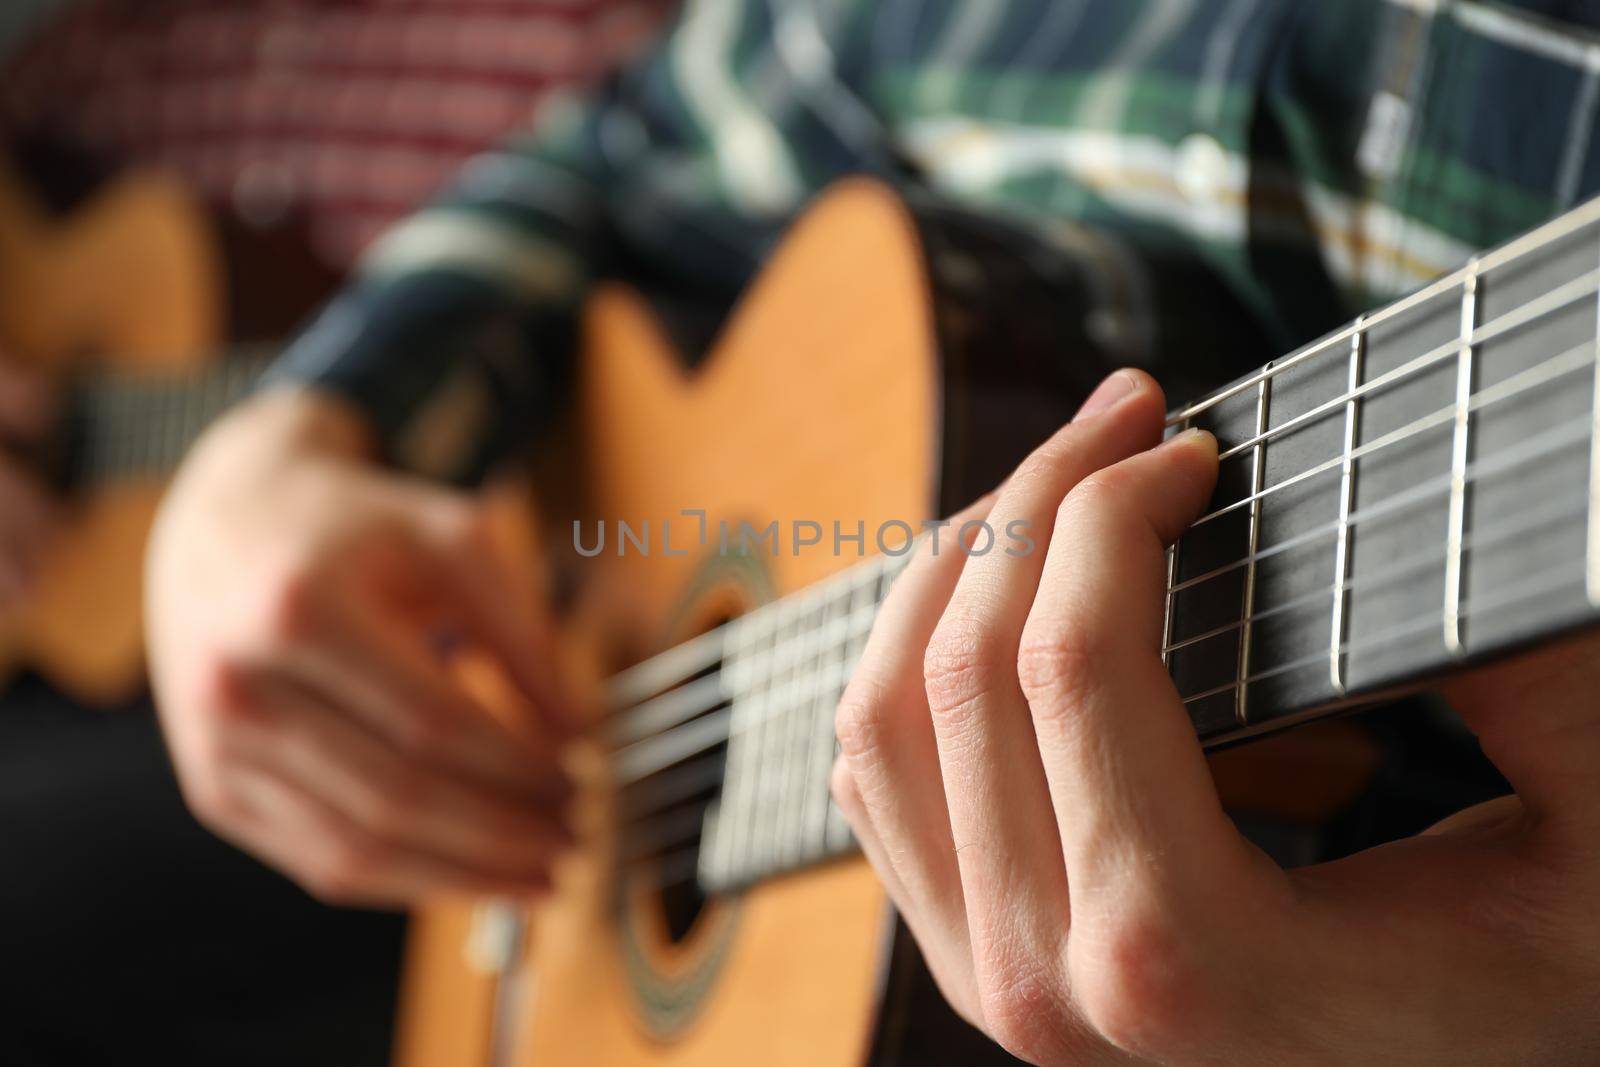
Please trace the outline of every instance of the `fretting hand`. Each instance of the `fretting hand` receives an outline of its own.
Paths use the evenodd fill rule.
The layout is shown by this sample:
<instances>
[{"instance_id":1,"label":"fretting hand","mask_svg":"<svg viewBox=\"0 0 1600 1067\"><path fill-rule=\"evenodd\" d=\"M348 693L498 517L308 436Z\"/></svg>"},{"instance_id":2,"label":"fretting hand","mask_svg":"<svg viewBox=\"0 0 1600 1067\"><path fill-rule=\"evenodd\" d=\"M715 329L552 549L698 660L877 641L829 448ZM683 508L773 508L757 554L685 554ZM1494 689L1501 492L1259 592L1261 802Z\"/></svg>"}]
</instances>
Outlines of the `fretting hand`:
<instances>
[{"instance_id":1,"label":"fretting hand","mask_svg":"<svg viewBox=\"0 0 1600 1067\"><path fill-rule=\"evenodd\" d=\"M341 403L302 390L264 394L211 429L183 467L158 520L149 556L147 605L153 682L170 748L189 804L215 831L282 869L322 898L342 903L405 904L441 890L528 896L546 886L552 861L567 838L560 810L569 789L554 757L563 711L553 678L550 636L530 590L506 567L474 498L385 472L367 458L364 427ZM492 656L527 701L529 713L510 724L490 713L441 657L441 634Z\"/></svg>"},{"instance_id":2,"label":"fretting hand","mask_svg":"<svg viewBox=\"0 0 1600 1067\"><path fill-rule=\"evenodd\" d=\"M1165 549L1204 508L1216 477L1215 441L1197 433L1159 444L1164 404L1148 377L1121 371L989 501L973 511L997 528L1026 519L1041 547L1029 556L923 552L897 581L839 709L834 792L953 1006L1014 1053L1034 1063L1584 1063L1600 1045L1600 676L1594 643L1567 645L1457 683L1450 695L1519 794L1464 812L1426 834L1320 866L1285 872L1243 839L1223 811L1192 726L1160 658Z\"/></svg>"}]
</instances>

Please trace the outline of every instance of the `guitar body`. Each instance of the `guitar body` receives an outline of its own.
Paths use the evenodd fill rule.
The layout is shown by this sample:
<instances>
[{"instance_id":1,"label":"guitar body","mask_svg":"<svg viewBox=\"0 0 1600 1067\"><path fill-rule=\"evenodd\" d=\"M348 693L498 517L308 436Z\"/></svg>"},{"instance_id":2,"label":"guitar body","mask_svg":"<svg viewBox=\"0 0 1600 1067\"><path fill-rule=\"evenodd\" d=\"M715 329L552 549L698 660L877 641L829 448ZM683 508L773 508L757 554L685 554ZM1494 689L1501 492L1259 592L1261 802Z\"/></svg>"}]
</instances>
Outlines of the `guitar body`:
<instances>
[{"instance_id":1,"label":"guitar body","mask_svg":"<svg viewBox=\"0 0 1600 1067\"><path fill-rule=\"evenodd\" d=\"M135 375L189 372L216 349L226 325L220 257L203 209L178 183L153 175L129 175L109 186L65 220L50 218L12 175L0 169L0 351L63 381L91 364ZM28 604L0 618L0 680L27 665L85 704L110 704L130 697L143 685L141 598L144 545L162 489L158 480L111 484L70 500L67 523L56 539Z\"/></svg>"},{"instance_id":2,"label":"guitar body","mask_svg":"<svg viewBox=\"0 0 1600 1067\"><path fill-rule=\"evenodd\" d=\"M782 244L701 363L691 372L644 302L621 288L604 291L587 309L570 432L541 449L538 501L542 544L565 623L567 668L592 708L606 707L605 679L753 608L860 562L852 543L833 553L831 523L864 524L869 555L880 523L947 516L998 484L1030 449L1059 427L1104 372L1084 331L1083 287L1059 276L1027 238L994 221L929 203L909 204L883 185L855 180L825 195ZM946 1006L870 870L860 859L837 860L702 898L694 865L703 809L669 829L629 791L695 768L692 755L621 790L603 753L589 754L577 818L582 846L559 871L554 899L524 914L512 906L445 902L415 915L397 1039L397 1067L535 1067L577 1063L609 1067L740 1067L752 1063L821 1067L1015 1063ZM1361 789L1376 762L1369 742L1346 722L1330 722L1213 759L1223 800L1235 809L1315 821L1343 808ZM721 551L717 522L779 525L779 551ZM823 545L791 552L792 524L809 519L828 531ZM614 537L589 559L574 541L573 520L580 520L586 554L602 521ZM648 553L623 543L616 522L647 533Z\"/></svg>"},{"instance_id":3,"label":"guitar body","mask_svg":"<svg viewBox=\"0 0 1600 1067\"><path fill-rule=\"evenodd\" d=\"M732 318L708 358L691 374L640 300L615 289L594 300L588 313L572 444L579 461L562 515L656 527L653 552L578 558L569 525L553 524L551 542L577 590L568 618L571 666L598 699L600 680L652 653L858 561L853 548L721 559L714 524L849 520L865 521L868 553L880 522L931 518L991 487L1020 453L1067 417L1074 384L1047 368L1071 364L1043 345L958 354L941 342L937 311L963 311L938 295L918 219L886 189L863 183L840 187L799 224ZM888 979L895 924L881 888L860 859L840 861L706 902L676 934L661 890L662 856L634 865L620 857L616 797L600 789L580 814L586 846L560 874L557 897L531 915L527 955L498 983L467 964L471 906L424 913L416 922L397 1061L406 1067L506 1064L698 1065L735 1064L856 1065L872 1057ZM705 548L696 544L697 519L679 516L681 508L705 509L713 530ZM661 519L670 519L674 557L662 552ZM985 412L1005 410L1010 418L985 423Z\"/></svg>"}]
</instances>

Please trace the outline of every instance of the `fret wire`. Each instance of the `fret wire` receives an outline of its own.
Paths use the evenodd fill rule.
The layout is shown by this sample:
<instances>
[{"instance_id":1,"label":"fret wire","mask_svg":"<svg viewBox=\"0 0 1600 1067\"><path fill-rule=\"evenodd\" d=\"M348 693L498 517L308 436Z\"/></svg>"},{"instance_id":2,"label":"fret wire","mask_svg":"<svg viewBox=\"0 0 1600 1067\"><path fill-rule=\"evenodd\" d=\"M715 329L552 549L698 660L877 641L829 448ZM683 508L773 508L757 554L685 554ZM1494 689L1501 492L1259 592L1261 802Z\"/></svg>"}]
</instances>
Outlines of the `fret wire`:
<instances>
[{"instance_id":1,"label":"fret wire","mask_svg":"<svg viewBox=\"0 0 1600 1067\"><path fill-rule=\"evenodd\" d=\"M801 717L805 727L801 740L806 752L797 836L798 848L803 855L818 856L825 852L825 820L832 752L831 743L825 748L819 743L824 736L831 740L833 733L833 708L837 705L839 694L831 684L822 684L822 672L844 674L836 643L821 639L818 649L815 671L818 676L808 714ZM825 632L831 635L838 620L849 615L851 605L836 598L828 598L823 610ZM817 834L818 811L823 815L824 831Z\"/></svg>"},{"instance_id":2,"label":"fret wire","mask_svg":"<svg viewBox=\"0 0 1600 1067\"><path fill-rule=\"evenodd\" d=\"M752 800L756 762L753 756L758 742L750 724L762 711L762 694L758 675L734 693L732 700L731 734L727 740L730 777L725 785L719 819L732 821L727 828L729 857L723 874L730 879L739 879L750 864L754 814ZM736 643L740 648L741 668L745 656L759 654L764 641L773 638L773 631L739 628Z\"/></svg>"},{"instance_id":3,"label":"fret wire","mask_svg":"<svg viewBox=\"0 0 1600 1067\"><path fill-rule=\"evenodd\" d=\"M1249 619L1254 610L1254 603L1261 514L1260 494L1263 487L1265 474L1265 441L1256 445L1252 462L1252 480L1247 549L1250 560L1246 567L1241 608L1241 625L1238 652L1235 716L1240 725L1248 725L1246 679L1250 661L1252 629ZM1259 383L1256 410L1256 434L1259 438L1265 432L1269 416L1271 377L1266 377ZM1270 362L1265 369L1271 370Z\"/></svg>"},{"instance_id":4,"label":"fret wire","mask_svg":"<svg viewBox=\"0 0 1600 1067\"><path fill-rule=\"evenodd\" d=\"M1587 545L1586 586L1587 597L1591 605L1600 610L1600 296L1596 298L1595 374L1591 395L1592 411L1592 425L1590 459L1588 535Z\"/></svg>"},{"instance_id":5,"label":"fret wire","mask_svg":"<svg viewBox=\"0 0 1600 1067\"><path fill-rule=\"evenodd\" d=\"M1345 638L1346 587L1350 576L1350 515L1353 504L1355 481L1355 461L1353 455L1359 431L1359 398L1355 394L1364 370L1366 339L1364 314L1356 319L1350 347L1346 408L1342 459L1338 527L1335 549L1329 660L1330 681L1336 693L1343 697L1345 690L1342 667L1343 659L1339 649Z\"/></svg>"},{"instance_id":6,"label":"fret wire","mask_svg":"<svg viewBox=\"0 0 1600 1067\"><path fill-rule=\"evenodd\" d=\"M1529 252L1535 251L1600 220L1600 196L1554 220L1473 259L1480 271L1486 272L1514 262ZM1313 342L1260 371L1169 414L1167 421L1169 427L1198 415L1224 401L1254 388L1262 381L1280 374L1326 351L1336 349L1349 340L1354 326L1347 326ZM1411 294L1368 315L1366 324L1369 329L1451 290L1463 282L1467 271L1463 268L1442 277Z\"/></svg>"},{"instance_id":7,"label":"fret wire","mask_svg":"<svg viewBox=\"0 0 1600 1067\"><path fill-rule=\"evenodd\" d=\"M1162 652L1163 664L1170 670L1170 650L1173 640L1174 619L1177 594L1175 590L1179 576L1181 546L1183 539L1181 535L1167 550L1166 557L1167 578L1165 583ZM1186 431L1191 428L1191 423L1185 419L1178 432Z\"/></svg>"},{"instance_id":8,"label":"fret wire","mask_svg":"<svg viewBox=\"0 0 1600 1067\"><path fill-rule=\"evenodd\" d=\"M734 706L739 729L755 730L765 722L784 713L799 682L791 681L778 686L771 681L773 672L765 665L778 661L783 649L778 648L775 636L771 647L751 654L761 666L757 670L741 664L735 677L726 683L725 696ZM865 608L854 611L841 621L836 637L829 645L848 647L851 643L865 640L876 613L876 606L869 602ZM632 742L614 750L619 758L626 757L644 747L692 727L700 720L692 719L687 723L676 727L662 734ZM759 697L763 707L758 713L748 713L749 702ZM746 675L753 675L757 680L751 684L737 680ZM627 774L620 774L619 780L623 785L632 780ZM708 705L702 711L714 710L723 700ZM785 656L781 660L786 663L789 657Z\"/></svg>"},{"instance_id":9,"label":"fret wire","mask_svg":"<svg viewBox=\"0 0 1600 1067\"><path fill-rule=\"evenodd\" d=\"M1561 448L1589 441L1592 428L1590 416L1586 414L1523 441L1516 447L1493 457L1477 461L1468 469L1468 481L1514 468L1524 462L1536 460ZM1447 478L1438 478L1354 512L1347 517L1348 524L1352 527L1423 500L1447 487ZM877 606L869 603L867 607L853 612L845 641L863 643ZM1280 544L1259 551L1256 558L1264 558L1336 530L1339 523L1334 522L1323 528L1314 529ZM775 645L758 654L772 658L776 653ZM651 738L635 744L641 748L661 739ZM1190 583L1180 583L1181 589Z\"/></svg>"},{"instance_id":10,"label":"fret wire","mask_svg":"<svg viewBox=\"0 0 1600 1067\"><path fill-rule=\"evenodd\" d=\"M170 371L92 374L77 386L83 429L74 468L81 477L91 481L171 471L200 432L253 385L272 350L264 345L238 348L226 359L190 373Z\"/></svg>"},{"instance_id":11,"label":"fret wire","mask_svg":"<svg viewBox=\"0 0 1600 1067\"><path fill-rule=\"evenodd\" d=\"M1464 579L1462 541L1465 530L1467 495L1466 477L1470 447L1471 403L1474 382L1473 333L1476 324L1479 265L1475 258L1469 262L1462 288L1461 309L1461 336L1451 457L1449 515L1442 626L1445 647L1452 656L1459 657L1465 653L1460 613Z\"/></svg>"},{"instance_id":12,"label":"fret wire","mask_svg":"<svg viewBox=\"0 0 1600 1067\"><path fill-rule=\"evenodd\" d=\"M614 675L608 684L608 700L614 717L631 714L645 698L667 689L672 682L711 665L720 653L718 642L725 640L723 635L735 632L743 634L747 642L770 629L774 606L784 602L780 599L762 605L681 645L668 649ZM863 587L876 580L882 571L902 569L910 554L902 557L871 557L813 585L816 589L837 591Z\"/></svg>"},{"instance_id":13,"label":"fret wire","mask_svg":"<svg viewBox=\"0 0 1600 1067\"><path fill-rule=\"evenodd\" d=\"M1508 398L1517 391L1516 386L1523 385L1529 388L1561 373L1581 365L1568 357L1582 358L1582 366L1589 366L1594 349L1585 345L1544 362L1473 398L1474 408ZM652 675L688 670L688 658L673 648L618 675L613 681L613 705L624 703L623 698ZM1201 517L1194 525L1199 525L1243 506L1250 506L1262 498L1343 465L1346 458L1342 455L1251 494L1246 500L1238 501ZM1396 443L1409 433L1420 432L1440 424L1454 414L1453 405L1418 420L1353 452L1351 459L1361 458L1381 448ZM1350 390L1340 400L1345 403L1368 396L1378 388L1394 381L1398 371L1417 370L1417 360L1361 385L1358 390ZM842 581L853 583L869 577L876 568L884 566L891 557L877 556L844 571L838 577L824 580L824 584ZM1176 572L1169 566L1169 595L1219 576L1251 560L1239 560L1185 582L1174 584ZM741 618L740 622L752 625L760 624L774 605L764 605ZM697 649L703 655L707 655L716 631L712 631L695 641L703 640L707 643ZM1370 329L1373 317L1358 319L1363 331ZM1600 560L1600 533L1596 532L1595 556ZM1474 333L1477 338L1487 337L1486 328L1480 328ZM1600 511L1600 484L1593 493ZM1441 349L1447 352L1453 347L1459 353L1460 341ZM1600 463L1596 463L1597 482L1600 482ZM1356 335L1353 327L1346 334L1353 339ZM1266 379L1258 376L1257 386ZM1169 552L1169 565L1175 562ZM619 713L628 710L619 706ZM1600 521L1595 528L1600 532Z\"/></svg>"},{"instance_id":14,"label":"fret wire","mask_svg":"<svg viewBox=\"0 0 1600 1067\"><path fill-rule=\"evenodd\" d=\"M1586 519L1588 501L1564 498L1550 502L1559 506L1532 510L1518 515L1516 519L1468 535L1467 546L1486 548L1502 544L1531 531L1547 529L1554 523ZM1410 555L1352 579L1346 587L1346 591L1399 578L1438 563L1443 557L1442 545ZM636 801L639 787L635 784L623 786L630 805L626 818L635 819L675 806L681 801L684 786L659 791L652 781L646 796L664 796L657 808ZM1306 606L1329 596L1333 586L1326 586L1254 613L1253 620L1264 620ZM1171 651L1202 643L1237 629L1243 623L1233 622L1175 643ZM825 674L832 686L848 675L840 659ZM685 772L710 773L712 760L686 765ZM830 769L833 746L831 714L827 721L827 765ZM813 807L811 824L806 840L816 840L816 811ZM1308 655L1299 665L1311 666L1319 654ZM849 642L838 642L834 656L841 656ZM826 789L823 775L814 775L812 779ZM704 784L714 784L714 779L704 779ZM1431 622L1435 617L1430 614L1425 617Z\"/></svg>"},{"instance_id":15,"label":"fret wire","mask_svg":"<svg viewBox=\"0 0 1600 1067\"><path fill-rule=\"evenodd\" d=\"M1351 399L1360 397L1416 375L1449 358L1458 357L1463 342L1459 336L1341 395L1333 397L1262 434L1241 441L1219 453L1219 460L1226 460L1249 450L1261 440L1271 440L1296 430L1329 414ZM1508 312L1492 322L1478 326L1471 336L1471 342L1476 348L1523 327L1536 325L1552 314L1600 292L1600 270L1590 272ZM1353 323L1350 332L1353 341L1358 332ZM1364 325L1360 332L1368 332Z\"/></svg>"},{"instance_id":16,"label":"fret wire","mask_svg":"<svg viewBox=\"0 0 1600 1067\"><path fill-rule=\"evenodd\" d=\"M802 652L796 672L804 676L786 723L782 812L783 836L779 843L780 861L788 865L794 861L800 845L798 829L803 823L803 806L810 751L807 742L810 731L812 703L817 693L820 673L817 667L822 623L825 619L826 601L814 595L803 618L818 623L807 627L802 637Z\"/></svg>"},{"instance_id":17,"label":"fret wire","mask_svg":"<svg viewBox=\"0 0 1600 1067\"><path fill-rule=\"evenodd\" d=\"M702 832L703 842L710 842L698 849L701 879L706 885L715 884L728 878L734 866L734 844L737 835L731 821L736 816L727 812L727 798L736 795L740 789L742 737L738 728L737 710L730 704L730 734L725 743L720 774L722 786L706 811ZM724 655L725 669L732 664L736 642L729 634Z\"/></svg>"},{"instance_id":18,"label":"fret wire","mask_svg":"<svg viewBox=\"0 0 1600 1067\"><path fill-rule=\"evenodd\" d=\"M1483 390L1472 399L1472 410L1476 411L1500 402L1589 365L1589 344L1585 343L1555 358ZM1213 580L1248 564L1254 559L1265 558L1337 530L1336 519L1262 550L1256 557L1243 557L1181 582L1174 589L1180 591ZM1360 459L1406 440L1418 433L1449 424L1453 418L1456 408L1453 404L1396 429L1354 450L1353 458ZM1281 489L1338 468L1343 457L1336 457L1267 488L1259 495L1264 498ZM1417 492L1437 491L1448 485L1450 475L1446 474L1385 499L1384 504L1397 503Z\"/></svg>"},{"instance_id":19,"label":"fret wire","mask_svg":"<svg viewBox=\"0 0 1600 1067\"><path fill-rule=\"evenodd\" d=\"M1290 430L1305 424L1309 415L1323 416L1352 399L1360 399L1389 386L1400 382L1449 358L1459 358L1461 340L1457 338L1366 382L1359 388L1330 399L1312 410L1269 430L1261 439L1270 441ZM1201 515L1191 526L1207 524L1248 505L1252 498L1248 496ZM1228 459L1256 443L1256 438L1252 438L1219 455L1219 461ZM1475 344L1480 344L1499 336L1480 329L1475 336ZM1325 470L1337 466L1338 460L1334 458L1319 468ZM1580 346L1563 355L1569 355L1580 350L1588 353L1588 346ZM1600 292L1600 286L1586 290L1589 295ZM1282 486L1273 486L1264 491L1269 494Z\"/></svg>"},{"instance_id":20,"label":"fret wire","mask_svg":"<svg viewBox=\"0 0 1600 1067\"><path fill-rule=\"evenodd\" d=\"M1537 508L1521 513L1515 521L1496 526L1478 536L1469 532L1464 541L1465 549L1494 547L1512 537L1541 530L1547 524L1583 517L1587 509L1587 501L1576 504L1567 499L1559 499L1556 507ZM1442 563L1445 553L1443 546L1436 546L1401 557L1367 573L1349 578L1342 587L1346 595L1354 590L1407 575L1425 567ZM1260 621L1319 602L1341 588L1330 583L1253 613L1251 620ZM1243 625L1244 619L1223 624L1202 633L1176 641L1162 650L1168 653L1179 651L1235 631Z\"/></svg>"},{"instance_id":21,"label":"fret wire","mask_svg":"<svg viewBox=\"0 0 1600 1067\"><path fill-rule=\"evenodd\" d=\"M836 852L853 847L855 843L853 832L841 809L829 799L826 848ZM870 610L875 614L887 598L894 579L902 569L903 567L887 569L876 580L869 600ZM848 671L853 670L863 654L869 636L864 633L852 640L846 662ZM836 736L833 743L833 758L837 759L842 750Z\"/></svg>"},{"instance_id":22,"label":"fret wire","mask_svg":"<svg viewBox=\"0 0 1600 1067\"><path fill-rule=\"evenodd\" d=\"M784 869L829 852L827 817L832 806L827 779L836 750L831 716L849 665L838 653L863 643L878 605L871 595L894 570L878 567L878 579L871 586L853 582L843 590L797 602L788 625L767 629L762 637L784 642L787 648L763 648L753 669L741 658L747 673L760 680L755 688L765 704L755 721L741 714L731 730L754 738L748 743L730 738L729 752L739 751L722 799L707 810L707 842L700 874L709 886L741 882L771 870ZM755 845L735 866L729 862L729 806L757 827L748 837ZM735 780L753 779L777 787L745 792L737 802L733 801ZM811 731L813 722L824 728L825 748L803 734L798 724ZM821 667L823 655L835 656L831 669ZM814 625L819 605L830 610ZM799 654L785 654L794 647L803 647ZM779 685L766 684L781 676Z\"/></svg>"},{"instance_id":23,"label":"fret wire","mask_svg":"<svg viewBox=\"0 0 1600 1067\"><path fill-rule=\"evenodd\" d=\"M1565 436L1570 439L1551 442L1532 438L1524 444L1540 444L1538 449L1522 449L1515 458L1517 462L1505 467L1512 470L1521 463L1535 461L1551 453L1558 447L1588 442L1589 418L1586 414L1579 419L1570 420L1566 427L1569 431ZM1315 652L1309 656L1282 667L1249 675L1246 681L1254 681L1291 669L1325 662L1326 652ZM703 746L702 751L724 740L728 742L730 753L740 744L741 737L748 733L746 724L740 723L722 738L712 738L710 743ZM844 640L850 648L848 663L852 665L866 639L863 627L851 626L851 634ZM1529 528L1535 528L1561 516L1555 515L1546 516L1532 512L1519 517L1519 522L1527 523ZM1233 690L1236 683L1228 683L1206 691L1184 698L1186 703ZM1351 581L1351 588L1360 583L1383 580L1385 576L1382 571L1366 575L1360 575ZM1469 478L1500 472L1499 469L1489 469L1488 461L1479 461L1480 470L1469 472ZM1370 647L1373 642L1369 639L1346 644L1341 651L1347 654L1354 650ZM856 608L851 614L872 616L876 611L878 606L869 599L864 607ZM1351 516L1352 525L1372 516L1373 509L1368 509L1367 513L1357 512ZM663 738L655 738L637 743L636 748L643 749L660 742ZM1438 614L1431 613L1422 618L1428 626L1437 626ZM842 669L834 674L834 683L838 684L848 673L848 669ZM1574 518L1582 514L1582 508L1574 504L1568 504ZM670 766L684 756L676 755L663 765ZM1570 431L1581 424L1583 433L1575 436ZM1497 537L1513 536L1514 532L1498 532ZM1443 549L1434 549L1433 558L1438 559ZM1492 603L1489 597L1482 597L1481 602ZM1317 594L1326 595L1329 589L1322 589ZM675 749L682 749L682 745L675 745ZM1414 627L1422 624L1410 623ZM1549 438L1548 433L1541 438ZM730 791L725 787L725 795Z\"/></svg>"},{"instance_id":24,"label":"fret wire","mask_svg":"<svg viewBox=\"0 0 1600 1067\"><path fill-rule=\"evenodd\" d=\"M798 598L786 598L783 602L782 621L776 632L775 640L783 642L789 652L784 667L767 679L767 714L759 721L756 772L758 787L756 801L758 834L753 857L758 867L770 866L775 856L777 811L782 774L775 768L775 755L782 755L781 739L789 704L779 696L788 697L793 680L798 651L796 625Z\"/></svg>"},{"instance_id":25,"label":"fret wire","mask_svg":"<svg viewBox=\"0 0 1600 1067\"><path fill-rule=\"evenodd\" d=\"M1513 606L1524 601L1533 600L1582 583L1581 561L1564 560L1560 563L1538 571L1518 589L1463 600L1459 607L1460 616L1468 619L1476 611ZM1432 612L1419 616L1358 641L1348 641L1342 650L1347 656L1356 650L1381 647L1407 635L1424 633L1438 627L1438 616ZM1318 652L1250 675L1244 681L1247 685L1296 670L1319 665L1324 659L1324 653ZM1230 682L1181 699L1185 705L1232 691L1239 682Z\"/></svg>"},{"instance_id":26,"label":"fret wire","mask_svg":"<svg viewBox=\"0 0 1600 1067\"><path fill-rule=\"evenodd\" d=\"M1585 414L1523 441L1517 446L1493 457L1476 461L1468 470L1468 481L1513 469L1525 462L1535 461L1562 448L1590 441L1591 417ZM1445 488L1445 479L1441 478L1415 487L1352 513L1347 520L1351 527L1416 503ZM868 606L853 613L845 641L863 643L877 607L869 602ZM650 738L637 743L618 755L624 755L674 736L675 731L658 738ZM1291 540L1295 544L1337 528L1334 523L1323 529L1313 530ZM1290 546L1290 542L1260 550L1258 557L1263 558ZM730 732L734 736L740 734L746 724L741 715L738 728ZM617 776L626 784L627 774ZM696 726L701 720L697 720L689 726ZM765 654L772 655L770 647ZM670 766L672 761L661 766Z\"/></svg>"}]
</instances>

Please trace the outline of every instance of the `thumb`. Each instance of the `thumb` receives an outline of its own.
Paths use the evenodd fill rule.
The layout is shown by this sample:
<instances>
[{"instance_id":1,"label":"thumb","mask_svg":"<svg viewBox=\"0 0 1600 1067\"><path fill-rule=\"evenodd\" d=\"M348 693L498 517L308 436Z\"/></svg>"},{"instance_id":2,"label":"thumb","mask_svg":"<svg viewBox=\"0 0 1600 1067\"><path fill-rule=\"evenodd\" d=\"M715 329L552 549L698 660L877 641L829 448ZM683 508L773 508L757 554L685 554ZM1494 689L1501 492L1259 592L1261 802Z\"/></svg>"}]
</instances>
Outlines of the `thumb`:
<instances>
[{"instance_id":1,"label":"thumb","mask_svg":"<svg viewBox=\"0 0 1600 1067\"><path fill-rule=\"evenodd\" d=\"M517 565L517 555L481 506L452 507L449 517L434 525L431 554L441 587L449 591L449 602L473 642L494 661L521 696L530 702L541 724L563 735L577 730L580 723L558 672L558 644L554 624L545 607L531 567Z\"/></svg>"},{"instance_id":2,"label":"thumb","mask_svg":"<svg viewBox=\"0 0 1600 1067\"><path fill-rule=\"evenodd\" d=\"M1530 813L1558 819L1584 818L1600 824L1600 790L1595 789L1600 761L1600 704L1593 696L1600 687L1600 637L1580 637L1462 675L1442 685L1443 695L1478 738L1485 753L1517 791Z\"/></svg>"}]
</instances>

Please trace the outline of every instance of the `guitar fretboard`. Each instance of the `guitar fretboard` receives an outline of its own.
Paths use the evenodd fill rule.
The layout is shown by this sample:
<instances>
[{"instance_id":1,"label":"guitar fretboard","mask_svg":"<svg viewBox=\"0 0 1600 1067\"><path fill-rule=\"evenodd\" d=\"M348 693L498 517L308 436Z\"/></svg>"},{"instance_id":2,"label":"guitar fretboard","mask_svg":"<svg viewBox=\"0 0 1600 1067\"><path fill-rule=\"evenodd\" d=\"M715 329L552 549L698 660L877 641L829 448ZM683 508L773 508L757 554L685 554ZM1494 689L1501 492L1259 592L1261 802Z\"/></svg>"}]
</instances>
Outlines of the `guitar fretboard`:
<instances>
[{"instance_id":1,"label":"guitar fretboard","mask_svg":"<svg viewBox=\"0 0 1600 1067\"><path fill-rule=\"evenodd\" d=\"M1201 425L1218 436L1222 459L1218 488L1206 512L1171 551L1162 653L1201 740L1210 746L1285 727L1336 707L1600 618L1600 201L1595 201L1172 415L1169 430ZM708 890L741 886L848 851L853 842L828 793L835 706L901 558L878 558L751 614L624 674L616 681L617 782L634 789L630 840L657 857L666 835L690 840L691 874ZM672 824L673 805L710 787L716 799Z\"/></svg>"},{"instance_id":2,"label":"guitar fretboard","mask_svg":"<svg viewBox=\"0 0 1600 1067\"><path fill-rule=\"evenodd\" d=\"M269 345L236 350L194 372L134 374L96 374L77 383L70 393L66 465L67 481L78 486L135 477L162 476L174 469L194 440L209 423L250 390L276 351Z\"/></svg>"},{"instance_id":3,"label":"guitar fretboard","mask_svg":"<svg viewBox=\"0 0 1600 1067\"><path fill-rule=\"evenodd\" d=\"M1595 427L1600 379L1596 327L1600 314L1600 202L1596 202L1317 342L1179 413L1172 425L1212 429L1224 447L1220 484L1210 509L1171 552L1165 656L1199 733L1207 742L1227 741L1592 620L1600 606L1600 554Z\"/></svg>"}]
</instances>

